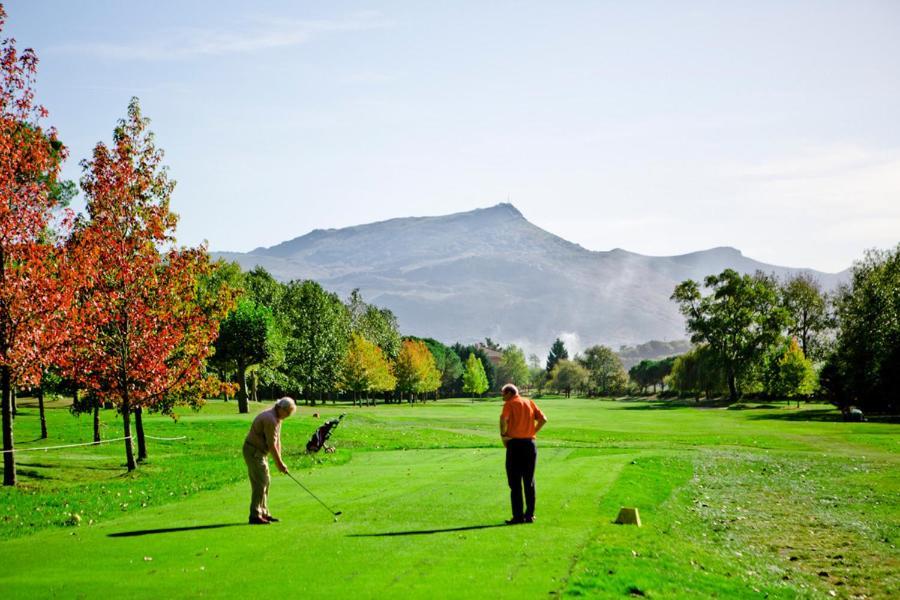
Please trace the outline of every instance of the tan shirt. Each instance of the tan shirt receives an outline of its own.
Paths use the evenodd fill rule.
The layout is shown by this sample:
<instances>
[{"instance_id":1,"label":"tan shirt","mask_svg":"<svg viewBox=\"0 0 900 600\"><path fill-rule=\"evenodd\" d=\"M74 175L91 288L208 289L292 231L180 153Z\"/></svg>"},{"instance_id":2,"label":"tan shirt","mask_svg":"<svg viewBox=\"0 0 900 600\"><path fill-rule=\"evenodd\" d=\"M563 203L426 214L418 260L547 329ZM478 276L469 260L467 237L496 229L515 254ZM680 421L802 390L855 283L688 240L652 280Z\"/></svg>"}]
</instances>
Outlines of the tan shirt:
<instances>
[{"instance_id":1,"label":"tan shirt","mask_svg":"<svg viewBox=\"0 0 900 600\"><path fill-rule=\"evenodd\" d=\"M258 450L266 454L270 453L274 448L280 438L281 421L277 418L274 407L260 412L254 419L252 423L249 431L245 439L245 443L249 444Z\"/></svg>"}]
</instances>

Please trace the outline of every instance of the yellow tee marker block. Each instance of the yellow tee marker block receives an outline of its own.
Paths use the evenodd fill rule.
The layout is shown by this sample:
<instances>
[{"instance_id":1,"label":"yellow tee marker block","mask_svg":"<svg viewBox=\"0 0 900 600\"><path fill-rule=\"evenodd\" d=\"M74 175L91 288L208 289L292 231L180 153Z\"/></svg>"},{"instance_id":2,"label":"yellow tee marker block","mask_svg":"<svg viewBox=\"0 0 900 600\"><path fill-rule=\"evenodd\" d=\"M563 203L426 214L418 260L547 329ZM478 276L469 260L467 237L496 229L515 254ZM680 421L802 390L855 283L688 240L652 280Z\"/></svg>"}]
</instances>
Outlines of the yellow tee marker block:
<instances>
[{"instance_id":1,"label":"yellow tee marker block","mask_svg":"<svg viewBox=\"0 0 900 600\"><path fill-rule=\"evenodd\" d=\"M638 509L636 508L630 508L622 507L619 512L615 523L620 524L629 524L641 527L641 522Z\"/></svg>"}]
</instances>

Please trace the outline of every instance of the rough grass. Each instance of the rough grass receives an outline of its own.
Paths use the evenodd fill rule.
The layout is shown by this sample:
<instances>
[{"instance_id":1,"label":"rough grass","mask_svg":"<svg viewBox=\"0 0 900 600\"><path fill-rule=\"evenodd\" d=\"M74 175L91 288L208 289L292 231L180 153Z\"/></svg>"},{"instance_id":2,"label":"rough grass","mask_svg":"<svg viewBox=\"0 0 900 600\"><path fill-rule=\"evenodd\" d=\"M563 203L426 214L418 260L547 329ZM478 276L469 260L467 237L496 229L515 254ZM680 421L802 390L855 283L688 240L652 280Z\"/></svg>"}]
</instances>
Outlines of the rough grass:
<instances>
[{"instance_id":1,"label":"rough grass","mask_svg":"<svg viewBox=\"0 0 900 600\"><path fill-rule=\"evenodd\" d=\"M290 480L275 474L270 505L284 522L263 529L244 526L248 491L239 449L250 417L237 415L234 403L211 402L199 413L186 412L177 422L156 415L146 418L146 433L162 437L188 436L181 442L149 442L149 461L132 474L125 474L123 444L19 454L21 486L0 491L0 587L17 597L84 596L230 597L268 593L291 596L375 597L579 597L722 598L889 598L900 585L900 554L896 547L900 517L900 437L895 423L838 423L827 407L700 409L658 401L540 400L551 421L541 436L538 469L538 523L529 526L498 527L509 511L496 425L499 402L443 401L413 406L305 407L284 425L284 443L293 472L328 503L345 512L338 523ZM16 435L22 448L90 440L90 419L72 417L60 405L49 410L50 440L37 440L36 410L26 405L16 419ZM312 459L299 452L319 422L342 411L349 413L332 438L339 452ZM644 525L641 529L612 523L620 506L638 506ZM104 414L105 437L121 437L121 421L110 411ZM269 566L280 551L286 566L276 575ZM82 515L81 525L70 525L73 511Z\"/></svg>"}]
</instances>

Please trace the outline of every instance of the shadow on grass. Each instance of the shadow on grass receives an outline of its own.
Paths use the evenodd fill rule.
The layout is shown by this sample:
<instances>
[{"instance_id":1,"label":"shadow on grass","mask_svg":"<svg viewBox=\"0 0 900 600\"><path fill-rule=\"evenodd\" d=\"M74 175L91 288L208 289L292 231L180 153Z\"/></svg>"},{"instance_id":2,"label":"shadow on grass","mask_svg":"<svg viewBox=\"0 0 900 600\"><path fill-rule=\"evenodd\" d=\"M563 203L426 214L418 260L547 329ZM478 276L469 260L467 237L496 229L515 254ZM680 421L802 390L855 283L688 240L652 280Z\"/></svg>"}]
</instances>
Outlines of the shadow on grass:
<instances>
[{"instance_id":1,"label":"shadow on grass","mask_svg":"<svg viewBox=\"0 0 900 600\"><path fill-rule=\"evenodd\" d=\"M378 533L366 534L350 534L346 537L386 537L401 536L422 535L475 530L502 527L506 527L505 523L489 524L437 529L421 530L414 530Z\"/></svg>"},{"instance_id":2,"label":"shadow on grass","mask_svg":"<svg viewBox=\"0 0 900 600\"><path fill-rule=\"evenodd\" d=\"M245 525L247 523L226 523L224 524L215 524L192 526L168 528L152 529L119 532L107 534L107 537L130 537L190 531L225 528Z\"/></svg>"},{"instance_id":3,"label":"shadow on grass","mask_svg":"<svg viewBox=\"0 0 900 600\"><path fill-rule=\"evenodd\" d=\"M836 422L845 422L841 413L836 409L800 409L802 410L787 411L754 415L747 417L751 420L770 420L793 421ZM867 422L876 423L900 423L900 415L866 415Z\"/></svg>"}]
</instances>

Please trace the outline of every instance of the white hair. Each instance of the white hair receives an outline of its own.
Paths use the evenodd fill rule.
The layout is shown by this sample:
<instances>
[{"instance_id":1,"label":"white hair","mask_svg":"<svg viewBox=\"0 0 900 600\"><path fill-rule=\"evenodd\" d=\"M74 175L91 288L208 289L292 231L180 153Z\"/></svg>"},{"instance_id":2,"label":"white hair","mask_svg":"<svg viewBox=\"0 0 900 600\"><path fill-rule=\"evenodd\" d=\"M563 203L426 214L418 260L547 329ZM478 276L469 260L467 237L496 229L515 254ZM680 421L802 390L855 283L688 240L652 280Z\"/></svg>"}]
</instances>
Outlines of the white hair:
<instances>
[{"instance_id":1,"label":"white hair","mask_svg":"<svg viewBox=\"0 0 900 600\"><path fill-rule=\"evenodd\" d=\"M511 383L507 383L501 388L501 393L511 393L514 395L519 395L519 390L515 385Z\"/></svg>"},{"instance_id":2,"label":"white hair","mask_svg":"<svg viewBox=\"0 0 900 600\"><path fill-rule=\"evenodd\" d=\"M291 398L286 396L281 398L276 401L275 406L288 414L288 416L292 415L296 411L296 406L295 401Z\"/></svg>"}]
</instances>

